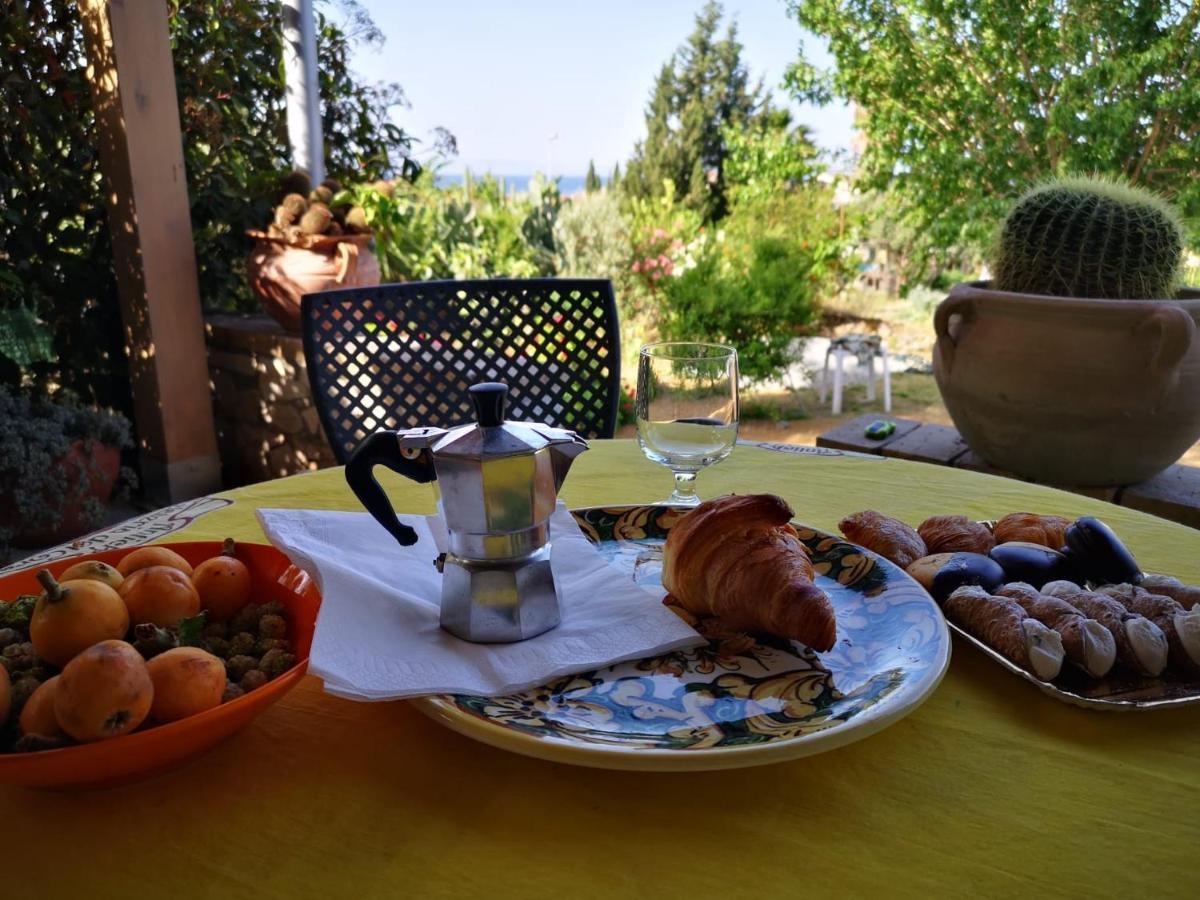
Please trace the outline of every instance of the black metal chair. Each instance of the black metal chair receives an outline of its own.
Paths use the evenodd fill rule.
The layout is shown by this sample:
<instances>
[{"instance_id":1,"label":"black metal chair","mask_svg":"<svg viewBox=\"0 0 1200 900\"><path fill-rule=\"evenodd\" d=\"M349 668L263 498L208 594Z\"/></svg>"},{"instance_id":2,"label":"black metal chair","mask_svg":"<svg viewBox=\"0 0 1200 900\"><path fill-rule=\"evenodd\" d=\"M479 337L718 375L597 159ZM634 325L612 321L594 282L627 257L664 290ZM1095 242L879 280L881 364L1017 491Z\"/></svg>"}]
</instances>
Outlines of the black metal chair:
<instances>
[{"instance_id":1,"label":"black metal chair","mask_svg":"<svg viewBox=\"0 0 1200 900\"><path fill-rule=\"evenodd\" d=\"M508 418L541 422L574 430L585 437L613 437L619 404L620 353L618 316L612 282L599 279L496 279L402 283L308 294L303 297L301 316L304 348L313 396L326 434L339 462L344 463L362 440L378 430L426 425L448 428L474 418L467 387L482 381L502 381L510 385Z\"/></svg>"}]
</instances>

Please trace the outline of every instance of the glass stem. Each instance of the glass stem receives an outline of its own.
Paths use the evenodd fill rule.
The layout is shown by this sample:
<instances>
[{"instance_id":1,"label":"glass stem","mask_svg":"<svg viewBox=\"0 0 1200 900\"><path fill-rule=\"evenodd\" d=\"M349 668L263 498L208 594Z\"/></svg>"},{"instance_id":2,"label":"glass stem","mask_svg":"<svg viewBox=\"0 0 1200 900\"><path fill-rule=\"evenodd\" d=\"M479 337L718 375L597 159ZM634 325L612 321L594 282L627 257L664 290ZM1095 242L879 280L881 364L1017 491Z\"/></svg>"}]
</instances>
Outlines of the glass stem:
<instances>
[{"instance_id":1,"label":"glass stem","mask_svg":"<svg viewBox=\"0 0 1200 900\"><path fill-rule=\"evenodd\" d=\"M696 472L690 471L673 470L675 481L675 488L669 500L671 504L693 506L699 504L700 500L696 491Z\"/></svg>"}]
</instances>

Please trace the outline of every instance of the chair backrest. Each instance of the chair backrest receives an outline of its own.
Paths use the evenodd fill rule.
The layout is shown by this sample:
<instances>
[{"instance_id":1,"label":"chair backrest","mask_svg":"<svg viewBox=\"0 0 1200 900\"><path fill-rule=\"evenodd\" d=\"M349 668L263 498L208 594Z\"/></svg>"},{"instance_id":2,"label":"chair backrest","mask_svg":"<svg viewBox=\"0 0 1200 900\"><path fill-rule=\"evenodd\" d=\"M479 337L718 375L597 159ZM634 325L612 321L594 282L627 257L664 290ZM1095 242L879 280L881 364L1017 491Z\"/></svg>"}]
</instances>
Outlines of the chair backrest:
<instances>
[{"instance_id":1,"label":"chair backrest","mask_svg":"<svg viewBox=\"0 0 1200 900\"><path fill-rule=\"evenodd\" d=\"M619 405L620 356L618 315L611 281L596 279L496 279L492 280L415 282L305 294L301 314L304 349L313 396L325 431L337 459L344 463L362 440L377 430L421 426L451 427L474 418L467 387L482 381L502 381L510 385L508 419L534 421L571 429L586 437L613 437Z\"/></svg>"}]
</instances>

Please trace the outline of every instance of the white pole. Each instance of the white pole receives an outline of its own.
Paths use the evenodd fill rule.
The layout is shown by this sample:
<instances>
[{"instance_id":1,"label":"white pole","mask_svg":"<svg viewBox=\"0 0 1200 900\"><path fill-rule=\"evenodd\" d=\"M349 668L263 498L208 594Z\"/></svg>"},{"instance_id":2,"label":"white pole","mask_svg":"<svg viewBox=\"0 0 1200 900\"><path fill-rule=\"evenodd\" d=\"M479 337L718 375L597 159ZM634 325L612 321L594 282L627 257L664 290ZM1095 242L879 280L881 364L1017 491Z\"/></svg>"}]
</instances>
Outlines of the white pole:
<instances>
[{"instance_id":1,"label":"white pole","mask_svg":"<svg viewBox=\"0 0 1200 900\"><path fill-rule=\"evenodd\" d=\"M312 0L282 0L282 26L288 134L295 168L308 174L315 185L325 179L319 93L317 76L316 39Z\"/></svg>"}]
</instances>

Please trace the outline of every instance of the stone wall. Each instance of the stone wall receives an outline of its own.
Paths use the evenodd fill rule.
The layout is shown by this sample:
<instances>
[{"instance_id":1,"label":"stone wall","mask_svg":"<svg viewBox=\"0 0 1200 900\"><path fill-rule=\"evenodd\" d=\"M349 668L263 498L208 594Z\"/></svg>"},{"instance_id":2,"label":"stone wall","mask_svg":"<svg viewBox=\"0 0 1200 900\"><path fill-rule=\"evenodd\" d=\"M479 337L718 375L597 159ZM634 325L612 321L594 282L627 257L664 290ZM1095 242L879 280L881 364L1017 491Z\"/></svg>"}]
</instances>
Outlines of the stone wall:
<instances>
[{"instance_id":1,"label":"stone wall","mask_svg":"<svg viewBox=\"0 0 1200 900\"><path fill-rule=\"evenodd\" d=\"M213 388L215 417L225 485L231 487L285 476L336 464L324 434L310 392L301 338L284 332L274 320L264 316L210 314L205 318L210 378Z\"/></svg>"}]
</instances>

